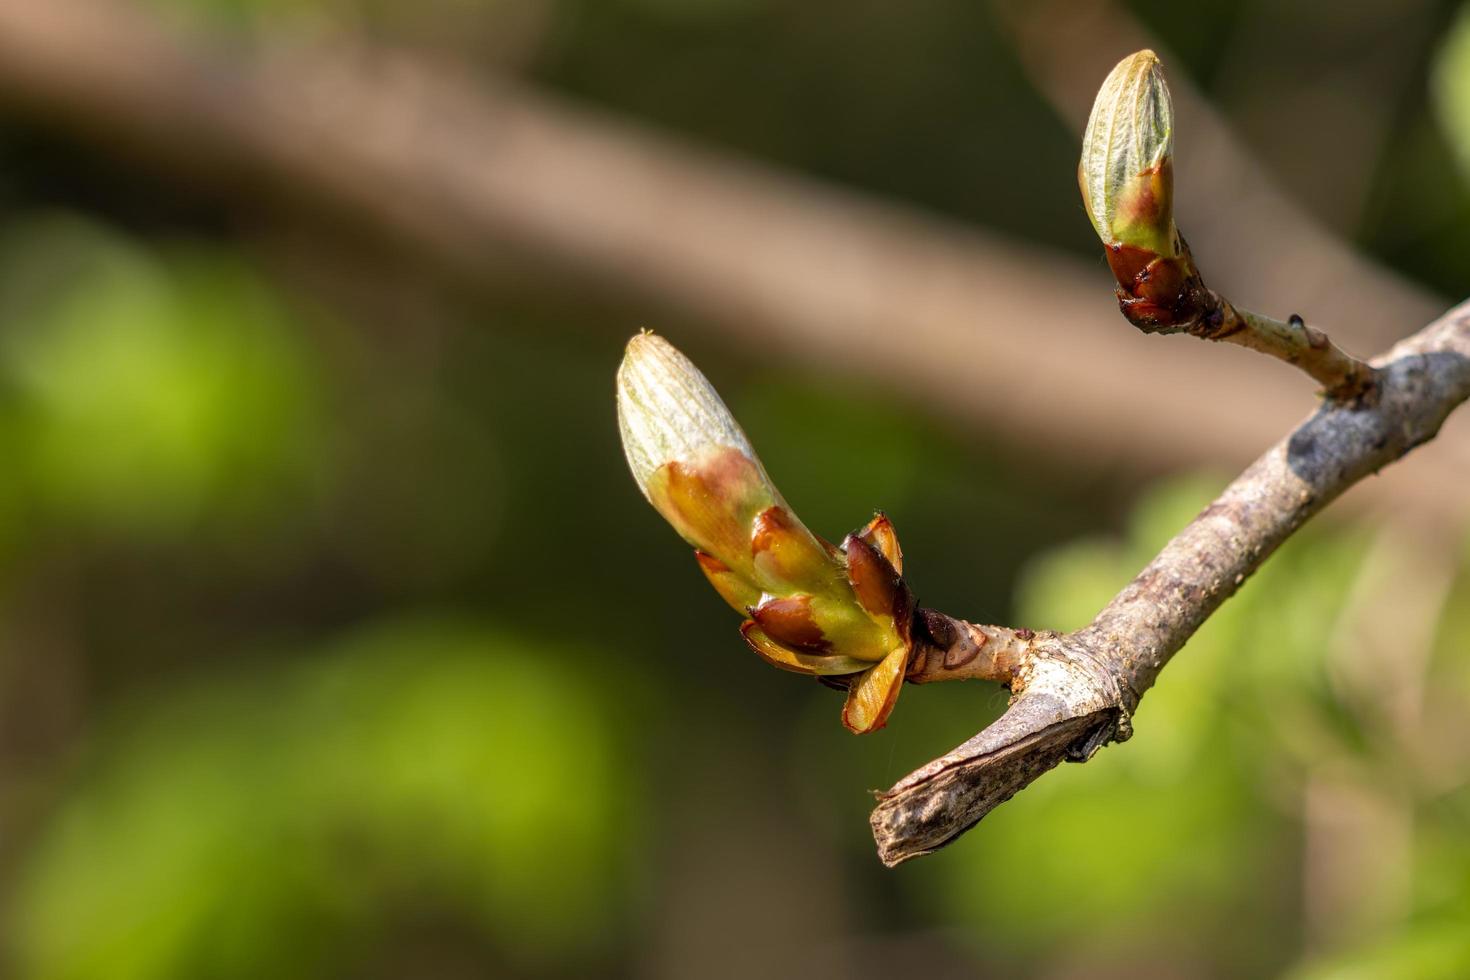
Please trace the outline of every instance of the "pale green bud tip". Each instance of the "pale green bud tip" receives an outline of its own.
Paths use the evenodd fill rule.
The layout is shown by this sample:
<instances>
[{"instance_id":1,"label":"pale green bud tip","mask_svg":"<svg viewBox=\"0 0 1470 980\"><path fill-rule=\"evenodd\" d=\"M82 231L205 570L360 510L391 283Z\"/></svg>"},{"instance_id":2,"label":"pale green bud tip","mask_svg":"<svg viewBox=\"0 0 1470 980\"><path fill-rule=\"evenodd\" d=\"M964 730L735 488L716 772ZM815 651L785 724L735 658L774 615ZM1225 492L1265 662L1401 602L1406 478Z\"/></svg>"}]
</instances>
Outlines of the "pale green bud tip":
<instances>
[{"instance_id":1,"label":"pale green bud tip","mask_svg":"<svg viewBox=\"0 0 1470 980\"><path fill-rule=\"evenodd\" d=\"M1106 245L1133 245L1164 255L1173 253L1172 177L1173 107L1159 59L1152 50L1142 50L1123 59L1110 72L1097 94L1084 137L1078 179L1093 227Z\"/></svg>"},{"instance_id":2,"label":"pale green bud tip","mask_svg":"<svg viewBox=\"0 0 1470 980\"><path fill-rule=\"evenodd\" d=\"M617 408L623 446L630 469L641 491L648 498L650 480L656 470L669 462L693 462L714 447L732 447L753 461L757 459L750 443L712 385L687 357L658 335L645 331L631 338L617 373Z\"/></svg>"}]
</instances>

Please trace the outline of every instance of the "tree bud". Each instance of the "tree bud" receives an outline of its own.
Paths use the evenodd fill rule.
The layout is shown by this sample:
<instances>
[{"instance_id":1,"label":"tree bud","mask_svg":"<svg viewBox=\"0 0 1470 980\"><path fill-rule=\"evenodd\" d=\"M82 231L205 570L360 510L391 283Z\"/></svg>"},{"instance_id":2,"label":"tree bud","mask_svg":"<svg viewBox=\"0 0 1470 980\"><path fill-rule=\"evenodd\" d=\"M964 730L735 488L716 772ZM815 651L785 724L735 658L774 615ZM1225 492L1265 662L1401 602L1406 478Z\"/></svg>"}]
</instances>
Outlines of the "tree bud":
<instances>
[{"instance_id":1,"label":"tree bud","mask_svg":"<svg viewBox=\"0 0 1470 980\"><path fill-rule=\"evenodd\" d=\"M772 484L744 433L706 378L685 356L663 339L646 332L632 338L617 376L617 405L624 450L635 480L648 501L694 549L699 566L723 600L748 618L740 629L747 643L762 659L786 670L843 681L849 694L842 721L855 733L871 732L884 727L910 663L914 601L901 575L902 557L892 526L881 514L838 548L816 536L800 522Z\"/></svg>"}]
</instances>

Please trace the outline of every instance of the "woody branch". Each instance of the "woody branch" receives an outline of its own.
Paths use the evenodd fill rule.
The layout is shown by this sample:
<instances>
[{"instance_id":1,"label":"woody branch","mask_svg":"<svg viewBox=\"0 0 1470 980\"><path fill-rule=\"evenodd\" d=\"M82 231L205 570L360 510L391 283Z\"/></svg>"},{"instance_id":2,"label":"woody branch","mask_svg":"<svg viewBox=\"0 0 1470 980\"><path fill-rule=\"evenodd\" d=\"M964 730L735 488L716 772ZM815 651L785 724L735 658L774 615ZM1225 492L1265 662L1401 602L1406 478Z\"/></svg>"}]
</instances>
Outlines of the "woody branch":
<instances>
[{"instance_id":1,"label":"woody branch","mask_svg":"<svg viewBox=\"0 0 1470 980\"><path fill-rule=\"evenodd\" d=\"M890 866L929 852L953 840L1000 803L1062 761L1084 761L1103 744L1128 738L1132 712L1174 653L1283 541L1346 489L1434 437L1450 412L1470 397L1470 302L1465 302L1374 361L1378 398L1370 408L1329 401L1249 467L1188 525L1085 628L1069 634L1040 635L1012 669L1012 704L999 720L957 748L906 776L881 796L870 820L881 859Z\"/></svg>"}]
</instances>

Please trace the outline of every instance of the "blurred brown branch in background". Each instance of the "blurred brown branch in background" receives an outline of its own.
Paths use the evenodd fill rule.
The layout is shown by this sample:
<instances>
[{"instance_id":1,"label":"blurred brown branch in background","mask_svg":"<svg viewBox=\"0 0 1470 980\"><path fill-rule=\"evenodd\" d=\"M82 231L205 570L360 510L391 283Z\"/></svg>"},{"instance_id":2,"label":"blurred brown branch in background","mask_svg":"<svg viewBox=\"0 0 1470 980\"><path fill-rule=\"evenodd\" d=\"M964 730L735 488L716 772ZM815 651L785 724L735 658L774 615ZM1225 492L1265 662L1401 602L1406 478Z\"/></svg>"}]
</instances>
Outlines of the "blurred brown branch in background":
<instances>
[{"instance_id":1,"label":"blurred brown branch in background","mask_svg":"<svg viewBox=\"0 0 1470 980\"><path fill-rule=\"evenodd\" d=\"M0 0L0 100L62 123L72 134L224 198L241 211L287 207L317 213L339 228L369 229L420 258L475 282L534 276L628 296L709 327L742 347L783 350L890 384L1038 450L1065 454L1074 466L1122 462L1147 472L1191 464L1240 462L1279 432L1279 420L1309 407L1305 394L1287 370L1262 377L1245 358L1207 358L1130 335L1109 314L1103 268L755 165L723 159L507 81L471 81L382 50L284 46L232 54L172 35L137 7L98 0ZM1257 306L1304 311L1355 347L1374 349L1420 317L1430 303L1287 211L1216 126L1189 157L1221 170L1185 181L1207 196L1229 187L1230 207L1188 207L1199 251L1235 264L1221 279L1249 274ZM1377 487L1435 517L1458 516L1463 508L1458 479L1470 449L1461 438L1415 468L1414 478L1381 481ZM1254 221L1271 213L1273 246L1238 247Z\"/></svg>"}]
</instances>

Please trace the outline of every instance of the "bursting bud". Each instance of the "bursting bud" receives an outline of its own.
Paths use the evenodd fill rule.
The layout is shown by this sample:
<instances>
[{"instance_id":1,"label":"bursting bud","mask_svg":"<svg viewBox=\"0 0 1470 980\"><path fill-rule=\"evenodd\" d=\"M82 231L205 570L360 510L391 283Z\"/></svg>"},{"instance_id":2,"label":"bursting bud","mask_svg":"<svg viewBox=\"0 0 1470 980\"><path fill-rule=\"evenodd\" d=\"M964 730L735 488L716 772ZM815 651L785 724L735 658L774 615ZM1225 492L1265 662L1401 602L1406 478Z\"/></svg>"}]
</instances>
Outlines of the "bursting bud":
<instances>
[{"instance_id":1,"label":"bursting bud","mask_svg":"<svg viewBox=\"0 0 1470 980\"><path fill-rule=\"evenodd\" d=\"M1124 315L1147 332L1173 332L1190 328L1203 312L1202 286L1188 250L1176 228L1173 213L1173 107L1159 60L1152 50L1142 50L1121 60L1105 79L1095 101L1083 139L1078 175L1083 200L1092 224L1107 251Z\"/></svg>"},{"instance_id":2,"label":"bursting bud","mask_svg":"<svg viewBox=\"0 0 1470 980\"><path fill-rule=\"evenodd\" d=\"M881 514L837 547L814 535L795 515L769 479L748 440L710 383L682 353L657 335L645 332L631 339L617 375L617 407L624 449L633 476L644 496L694 550L698 566L721 597L746 618L740 630L750 648L775 667L816 677L847 690L842 722L855 733L865 733L882 728L895 703L910 663L914 601L901 576L902 557L892 525Z\"/></svg>"}]
</instances>

